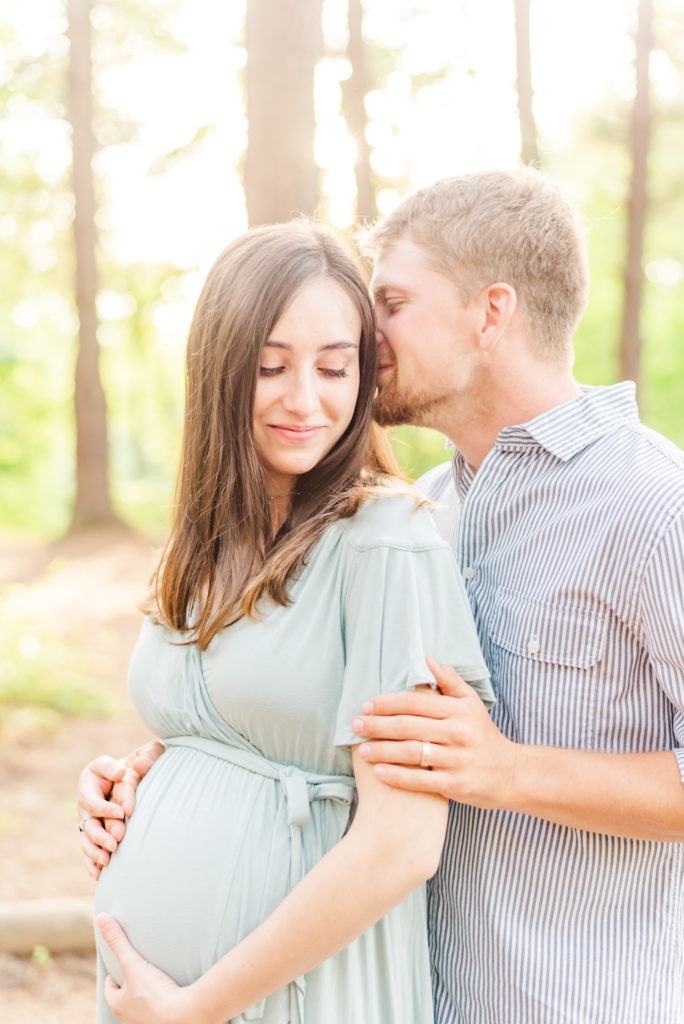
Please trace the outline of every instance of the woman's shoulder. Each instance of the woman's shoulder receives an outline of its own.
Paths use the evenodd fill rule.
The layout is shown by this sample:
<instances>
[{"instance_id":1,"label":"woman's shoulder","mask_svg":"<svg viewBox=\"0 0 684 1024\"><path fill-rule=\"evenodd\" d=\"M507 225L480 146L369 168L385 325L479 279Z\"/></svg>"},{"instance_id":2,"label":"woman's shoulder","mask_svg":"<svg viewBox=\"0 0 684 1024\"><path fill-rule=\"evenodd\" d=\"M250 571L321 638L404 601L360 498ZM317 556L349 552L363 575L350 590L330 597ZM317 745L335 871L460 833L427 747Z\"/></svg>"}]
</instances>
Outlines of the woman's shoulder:
<instances>
[{"instance_id":1,"label":"woman's shoulder","mask_svg":"<svg viewBox=\"0 0 684 1024\"><path fill-rule=\"evenodd\" d=\"M431 515L423 497L409 488L405 490L369 497L350 518L338 521L346 541L353 549L364 551L379 547L390 547L405 550L426 550L448 546L436 530Z\"/></svg>"}]
</instances>

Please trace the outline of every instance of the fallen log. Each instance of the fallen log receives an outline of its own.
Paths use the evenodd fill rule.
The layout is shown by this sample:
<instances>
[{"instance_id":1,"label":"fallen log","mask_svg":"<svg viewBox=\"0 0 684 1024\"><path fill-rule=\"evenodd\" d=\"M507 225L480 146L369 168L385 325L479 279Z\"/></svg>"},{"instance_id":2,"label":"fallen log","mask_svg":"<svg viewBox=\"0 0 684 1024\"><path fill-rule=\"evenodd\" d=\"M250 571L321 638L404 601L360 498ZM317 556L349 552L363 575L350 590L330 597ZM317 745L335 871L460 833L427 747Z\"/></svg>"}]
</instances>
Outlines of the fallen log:
<instances>
[{"instance_id":1,"label":"fallen log","mask_svg":"<svg viewBox=\"0 0 684 1024\"><path fill-rule=\"evenodd\" d=\"M55 898L31 900L0 901L0 953L30 954L38 947L46 947L50 952L85 951L94 949L93 918L92 900L85 898Z\"/></svg>"}]
</instances>

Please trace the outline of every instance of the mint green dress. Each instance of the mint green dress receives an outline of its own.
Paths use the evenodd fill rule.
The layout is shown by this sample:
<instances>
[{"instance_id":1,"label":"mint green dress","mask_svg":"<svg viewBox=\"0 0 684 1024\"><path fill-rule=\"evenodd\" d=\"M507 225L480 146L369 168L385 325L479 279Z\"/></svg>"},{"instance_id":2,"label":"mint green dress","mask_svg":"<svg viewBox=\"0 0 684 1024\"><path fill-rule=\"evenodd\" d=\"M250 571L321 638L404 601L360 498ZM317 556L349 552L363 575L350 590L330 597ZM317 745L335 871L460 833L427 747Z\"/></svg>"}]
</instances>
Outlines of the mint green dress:
<instances>
[{"instance_id":1,"label":"mint green dress","mask_svg":"<svg viewBox=\"0 0 684 1024\"><path fill-rule=\"evenodd\" d=\"M102 875L96 893L96 912L107 911L119 920L140 953L183 985L191 983L266 918L348 828L355 794L350 745L358 741L350 726L365 697L433 681L424 655L452 665L490 701L492 694L460 574L448 547L437 534L428 512L403 495L368 501L353 518L333 523L310 551L306 564L289 586L293 602L286 607L263 604L261 619L242 619L217 636L206 651L173 643L181 637L147 619L144 623L130 666L130 694L146 727L166 741L168 749L139 786L137 807L129 822L126 837ZM337 955L235 1019L272 1024L433 1024L424 891L421 887ZM117 1024L102 995L103 974L119 972L108 950L99 943L98 1024ZM354 878L340 878L339 883L354 900Z\"/></svg>"}]
</instances>

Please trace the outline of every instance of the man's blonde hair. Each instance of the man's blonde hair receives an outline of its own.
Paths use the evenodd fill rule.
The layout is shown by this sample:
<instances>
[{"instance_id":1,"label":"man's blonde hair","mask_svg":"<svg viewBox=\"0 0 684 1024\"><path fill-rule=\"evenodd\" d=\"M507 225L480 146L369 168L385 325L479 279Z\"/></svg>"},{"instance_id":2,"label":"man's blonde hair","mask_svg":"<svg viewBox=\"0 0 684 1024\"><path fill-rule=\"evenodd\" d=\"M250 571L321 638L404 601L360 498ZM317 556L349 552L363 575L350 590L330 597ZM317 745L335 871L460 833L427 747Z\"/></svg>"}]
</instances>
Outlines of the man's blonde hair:
<instances>
[{"instance_id":1,"label":"man's blonde hair","mask_svg":"<svg viewBox=\"0 0 684 1024\"><path fill-rule=\"evenodd\" d=\"M490 284L504 281L516 289L519 305L530 328L536 353L554 359L566 359L571 349L571 337L586 306L588 282L584 237L577 215L544 175L527 167L511 171L484 171L442 180L407 197L391 213L380 220L370 232L366 244L377 257L403 238L421 247L435 269L454 280L462 301L469 301Z\"/></svg>"}]
</instances>

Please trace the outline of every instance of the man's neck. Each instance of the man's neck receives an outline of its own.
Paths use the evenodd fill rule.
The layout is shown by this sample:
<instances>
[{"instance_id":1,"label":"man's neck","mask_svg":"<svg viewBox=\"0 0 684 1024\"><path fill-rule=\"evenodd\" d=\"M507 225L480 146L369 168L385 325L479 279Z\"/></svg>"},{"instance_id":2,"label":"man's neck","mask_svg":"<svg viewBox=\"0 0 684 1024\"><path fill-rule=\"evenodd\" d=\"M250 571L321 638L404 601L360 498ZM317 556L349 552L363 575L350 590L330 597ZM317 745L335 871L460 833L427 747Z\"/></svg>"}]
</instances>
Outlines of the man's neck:
<instances>
[{"instance_id":1,"label":"man's neck","mask_svg":"<svg viewBox=\"0 0 684 1024\"><path fill-rule=\"evenodd\" d=\"M543 372L527 374L524 379L506 381L502 387L492 388L492 393L484 396L480 403L464 417L462 408L442 409L438 429L448 437L472 468L477 471L504 428L524 423L580 396L581 390L569 372Z\"/></svg>"}]
</instances>

